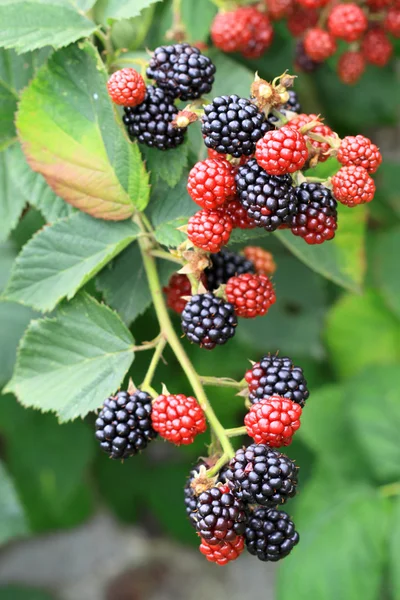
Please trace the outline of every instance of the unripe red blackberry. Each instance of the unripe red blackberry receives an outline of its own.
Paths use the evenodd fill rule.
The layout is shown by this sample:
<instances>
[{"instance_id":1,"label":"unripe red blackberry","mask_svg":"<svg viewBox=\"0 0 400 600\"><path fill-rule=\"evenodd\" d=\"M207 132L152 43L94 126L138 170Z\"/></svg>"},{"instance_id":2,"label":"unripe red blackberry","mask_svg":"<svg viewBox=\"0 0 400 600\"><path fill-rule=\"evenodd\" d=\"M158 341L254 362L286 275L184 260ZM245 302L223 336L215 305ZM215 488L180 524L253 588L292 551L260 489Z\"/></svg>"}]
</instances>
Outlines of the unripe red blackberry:
<instances>
[{"instance_id":1,"label":"unripe red blackberry","mask_svg":"<svg viewBox=\"0 0 400 600\"><path fill-rule=\"evenodd\" d=\"M304 48L307 55L313 60L317 62L322 62L331 56L336 52L336 42L334 37L329 33L318 27L311 29L309 29L304 38Z\"/></svg>"},{"instance_id":2,"label":"unripe red blackberry","mask_svg":"<svg viewBox=\"0 0 400 600\"><path fill-rule=\"evenodd\" d=\"M303 135L307 141L318 153L318 158L319 162L325 162L329 157L330 146L328 142L315 140L308 136L308 132ZM316 121L318 120L318 116L314 114L300 114L289 121L288 126L299 131L305 126L315 120ZM325 138L333 137L335 134L329 126L323 123L318 123L309 131Z\"/></svg>"},{"instance_id":3,"label":"unripe red blackberry","mask_svg":"<svg viewBox=\"0 0 400 600\"><path fill-rule=\"evenodd\" d=\"M270 128L263 113L259 111L257 107L247 99L236 95L216 97L209 105L204 106L204 114L202 118L202 132L205 137L204 141L206 146L213 149L222 154L229 154L235 157L248 156L254 153L256 143Z\"/></svg>"},{"instance_id":4,"label":"unripe red blackberry","mask_svg":"<svg viewBox=\"0 0 400 600\"><path fill-rule=\"evenodd\" d=\"M256 273L265 275L269 276L274 274L276 270L276 263L274 262L273 255L269 252L260 247L254 246L247 246L243 249L243 253L246 258L253 263L254 267Z\"/></svg>"},{"instance_id":5,"label":"unripe red blackberry","mask_svg":"<svg viewBox=\"0 0 400 600\"><path fill-rule=\"evenodd\" d=\"M249 504L258 504L265 507L275 507L283 504L296 495L296 491L298 480L298 468L288 457L264 444L252 444L246 448L242 448L236 451L235 455L231 460L225 473L228 484L235 497Z\"/></svg>"},{"instance_id":6,"label":"unripe red blackberry","mask_svg":"<svg viewBox=\"0 0 400 600\"><path fill-rule=\"evenodd\" d=\"M135 70L131 68L124 68L113 73L110 77L107 84L109 94L113 102L116 104L128 107L128 106L132 107L140 104L144 101L146 93L146 86L142 76Z\"/></svg>"},{"instance_id":7,"label":"unripe red blackberry","mask_svg":"<svg viewBox=\"0 0 400 600\"><path fill-rule=\"evenodd\" d=\"M159 433L161 437L177 445L187 445L192 443L197 435L204 432L207 426L204 413L196 399L192 397L187 397L183 394L171 395L162 394L153 401L151 418L152 420L153 429Z\"/></svg>"},{"instance_id":8,"label":"unripe red blackberry","mask_svg":"<svg viewBox=\"0 0 400 600\"><path fill-rule=\"evenodd\" d=\"M272 396L252 405L249 412L246 415L244 421L248 435L254 439L256 443L265 443L272 447L290 446L294 434L300 426L300 418L302 409L300 405L290 400L276 395Z\"/></svg>"},{"instance_id":9,"label":"unripe red blackberry","mask_svg":"<svg viewBox=\"0 0 400 600\"><path fill-rule=\"evenodd\" d=\"M245 273L229 279L226 285L225 292L227 300L234 306L235 313L240 317L245 318L252 318L265 315L271 306L275 303L276 299L275 290L267 275Z\"/></svg>"},{"instance_id":10,"label":"unripe red blackberry","mask_svg":"<svg viewBox=\"0 0 400 600\"><path fill-rule=\"evenodd\" d=\"M296 532L294 524L290 519L289 515L283 511L271 509L255 508L251 514L246 528L245 535L246 546L248 551L262 561L269 561L276 562L287 556L299 541L299 534Z\"/></svg>"},{"instance_id":11,"label":"unripe red blackberry","mask_svg":"<svg viewBox=\"0 0 400 600\"><path fill-rule=\"evenodd\" d=\"M233 305L210 293L193 295L186 305L182 313L182 330L190 341L197 344L206 349L212 349L217 345L223 345L234 336L237 323L237 318L234 312Z\"/></svg>"},{"instance_id":12,"label":"unripe red blackberry","mask_svg":"<svg viewBox=\"0 0 400 600\"><path fill-rule=\"evenodd\" d=\"M247 58L260 58L272 43L274 33L273 28L268 17L265 13L260 11L254 6L247 6L240 8L237 12L238 19L242 21L242 31L240 41L240 52Z\"/></svg>"},{"instance_id":13,"label":"unripe red blackberry","mask_svg":"<svg viewBox=\"0 0 400 600\"><path fill-rule=\"evenodd\" d=\"M318 20L318 14L317 10L313 9L307 9L295 3L291 12L287 20L287 27L292 36L297 38L303 35L308 29L313 27L317 24Z\"/></svg>"},{"instance_id":14,"label":"unripe red blackberry","mask_svg":"<svg viewBox=\"0 0 400 600\"><path fill-rule=\"evenodd\" d=\"M116 396L107 398L96 420L96 437L102 449L113 459L124 459L135 455L146 447L158 435L152 425L151 417L152 409L152 400L150 395L138 389L134 394L123 391L118 392Z\"/></svg>"},{"instance_id":15,"label":"unripe red blackberry","mask_svg":"<svg viewBox=\"0 0 400 600\"><path fill-rule=\"evenodd\" d=\"M337 158L340 163L345 166L351 165L364 167L369 173L375 173L382 161L382 157L376 145L372 143L369 139L361 135L355 136L346 136L342 141L337 153Z\"/></svg>"},{"instance_id":16,"label":"unripe red blackberry","mask_svg":"<svg viewBox=\"0 0 400 600\"><path fill-rule=\"evenodd\" d=\"M293 4L293 0L266 0L265 5L266 3L267 13L271 20L279 20L284 18L288 16L292 10Z\"/></svg>"},{"instance_id":17,"label":"unripe red blackberry","mask_svg":"<svg viewBox=\"0 0 400 600\"><path fill-rule=\"evenodd\" d=\"M276 395L289 399L303 407L309 396L309 391L307 387L307 383L302 368L295 365L289 357L283 357L272 355L266 355L258 362L253 365L251 369L246 372L245 379L249 387L249 398L251 403L256 403L271 396Z\"/></svg>"},{"instance_id":18,"label":"unripe red blackberry","mask_svg":"<svg viewBox=\"0 0 400 600\"><path fill-rule=\"evenodd\" d=\"M249 217L246 211L240 202L237 198L236 198L226 203L224 207L226 212L232 220L233 228L248 229L252 229L256 227L256 225Z\"/></svg>"},{"instance_id":19,"label":"unripe red blackberry","mask_svg":"<svg viewBox=\"0 0 400 600\"><path fill-rule=\"evenodd\" d=\"M234 542L237 536L243 534L245 529L247 517L244 503L234 496L227 485L223 484L203 492L198 496L197 501L196 509L190 518L195 524L196 529L202 538L210 545L216 545L222 541L230 542Z\"/></svg>"},{"instance_id":20,"label":"unripe red blackberry","mask_svg":"<svg viewBox=\"0 0 400 600\"><path fill-rule=\"evenodd\" d=\"M175 273L171 277L167 286L162 289L165 294L168 307L170 308L179 314L181 314L187 302L183 297L191 295L191 283L187 276L183 274Z\"/></svg>"},{"instance_id":21,"label":"unripe red blackberry","mask_svg":"<svg viewBox=\"0 0 400 600\"><path fill-rule=\"evenodd\" d=\"M366 32L361 45L363 55L367 62L383 68L389 61L393 52L393 47L384 30L378 27L375 27Z\"/></svg>"},{"instance_id":22,"label":"unripe red blackberry","mask_svg":"<svg viewBox=\"0 0 400 600\"><path fill-rule=\"evenodd\" d=\"M312 73L320 67L321 63L312 60L306 53L304 48L304 44L302 40L298 40L296 44L294 62L296 69L302 72L307 73Z\"/></svg>"},{"instance_id":23,"label":"unripe red blackberry","mask_svg":"<svg viewBox=\"0 0 400 600\"><path fill-rule=\"evenodd\" d=\"M238 536L232 541L225 541L221 542L216 545L212 545L205 539L201 538L201 543L199 549L202 554L206 557L208 561L213 562L221 566L223 566L232 561L237 559L242 553L244 549L244 536Z\"/></svg>"},{"instance_id":24,"label":"unripe red blackberry","mask_svg":"<svg viewBox=\"0 0 400 600\"><path fill-rule=\"evenodd\" d=\"M231 219L224 209L217 210L203 210L199 211L189 218L187 232L189 240L197 247L213 253L219 252L223 246L227 244L233 227Z\"/></svg>"},{"instance_id":25,"label":"unripe red blackberry","mask_svg":"<svg viewBox=\"0 0 400 600\"><path fill-rule=\"evenodd\" d=\"M389 8L386 15L384 22L384 28L391 34L396 38L400 37L400 5L394 5Z\"/></svg>"},{"instance_id":26,"label":"unripe red blackberry","mask_svg":"<svg viewBox=\"0 0 400 600\"><path fill-rule=\"evenodd\" d=\"M211 91L214 80L215 67L211 60L202 54L199 49L186 43L182 43L168 46L161 46L155 50L151 59L146 73L149 78L155 80L160 88L164 89L176 98L179 97L182 101L197 99Z\"/></svg>"},{"instance_id":27,"label":"unripe red blackberry","mask_svg":"<svg viewBox=\"0 0 400 600\"><path fill-rule=\"evenodd\" d=\"M258 227L262 227L268 231L274 231L284 224L291 225L294 216L297 212L297 202L290 175L277 176L269 175L259 166L256 160L252 159L238 169L236 179L238 196L249 217Z\"/></svg>"},{"instance_id":28,"label":"unripe red blackberry","mask_svg":"<svg viewBox=\"0 0 400 600\"><path fill-rule=\"evenodd\" d=\"M330 32L334 37L342 39L349 43L358 40L366 30L368 26L368 21L365 13L357 4L351 3L344 4L338 4L333 7L328 18L328 28Z\"/></svg>"},{"instance_id":29,"label":"unripe red blackberry","mask_svg":"<svg viewBox=\"0 0 400 600\"><path fill-rule=\"evenodd\" d=\"M336 199L347 206L352 207L369 202L373 199L375 191L375 183L364 167L351 165L343 167L331 178L333 194Z\"/></svg>"},{"instance_id":30,"label":"unripe red blackberry","mask_svg":"<svg viewBox=\"0 0 400 600\"><path fill-rule=\"evenodd\" d=\"M304 136L298 131L288 126L284 126L277 130L273 130L268 132L257 142L255 156L257 162L268 174L278 176L292 173L301 169L304 165L308 157L308 152Z\"/></svg>"},{"instance_id":31,"label":"unripe red blackberry","mask_svg":"<svg viewBox=\"0 0 400 600\"><path fill-rule=\"evenodd\" d=\"M366 66L366 62L362 53L358 51L346 51L340 57L337 66L337 71L339 79L344 83L348 85L352 85L356 83L364 73Z\"/></svg>"},{"instance_id":32,"label":"unripe red blackberry","mask_svg":"<svg viewBox=\"0 0 400 600\"><path fill-rule=\"evenodd\" d=\"M189 173L187 188L189 194L194 202L206 210L216 209L235 197L236 192L235 175L235 168L225 159L221 157L217 159L209 159L196 163Z\"/></svg>"}]
</instances>

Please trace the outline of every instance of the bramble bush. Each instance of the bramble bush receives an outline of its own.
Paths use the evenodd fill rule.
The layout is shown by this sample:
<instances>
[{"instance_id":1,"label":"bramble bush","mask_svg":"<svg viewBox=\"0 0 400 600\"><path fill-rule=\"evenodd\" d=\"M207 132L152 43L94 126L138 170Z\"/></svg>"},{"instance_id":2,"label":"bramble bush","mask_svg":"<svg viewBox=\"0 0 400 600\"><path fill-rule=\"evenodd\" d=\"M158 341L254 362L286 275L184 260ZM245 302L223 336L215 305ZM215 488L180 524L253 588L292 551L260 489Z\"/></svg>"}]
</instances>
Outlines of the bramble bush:
<instances>
[{"instance_id":1,"label":"bramble bush","mask_svg":"<svg viewBox=\"0 0 400 600\"><path fill-rule=\"evenodd\" d=\"M190 0L155 2L148 0L17 0L0 4L0 180L0 260L1 384L0 419L0 542L81 524L95 512L100 499L122 522L135 522L151 511L162 531L185 543L197 544L208 559L223 565L246 549L264 561L287 557L278 569L277 599L336 598L375 600L400 597L398 561L400 555L399 364L400 289L396 272L399 246L397 163L370 143L371 128L396 123L399 94L393 61L375 72L372 66L357 85L347 89L337 78L330 60L316 72L292 75L293 39L279 23L270 49L260 58L222 53L210 44L210 33L217 11L250 4Z\"/></svg>"}]
</instances>

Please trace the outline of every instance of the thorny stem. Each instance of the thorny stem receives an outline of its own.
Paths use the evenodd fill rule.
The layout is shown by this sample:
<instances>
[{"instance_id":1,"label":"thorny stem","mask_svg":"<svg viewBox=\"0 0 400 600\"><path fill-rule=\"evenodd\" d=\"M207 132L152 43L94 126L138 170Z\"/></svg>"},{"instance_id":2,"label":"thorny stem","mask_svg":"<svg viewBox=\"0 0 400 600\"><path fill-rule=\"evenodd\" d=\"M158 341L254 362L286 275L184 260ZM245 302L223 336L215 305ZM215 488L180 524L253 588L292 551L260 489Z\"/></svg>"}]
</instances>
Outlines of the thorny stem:
<instances>
[{"instance_id":1,"label":"thorny stem","mask_svg":"<svg viewBox=\"0 0 400 600\"><path fill-rule=\"evenodd\" d=\"M153 356L142 384L143 388L151 384L153 377L167 342L164 336L160 336L160 338L155 348Z\"/></svg>"},{"instance_id":2,"label":"thorny stem","mask_svg":"<svg viewBox=\"0 0 400 600\"><path fill-rule=\"evenodd\" d=\"M199 376L201 383L206 386L216 387L220 387L235 388L240 390L244 388L247 384L244 382L239 382L229 378L221 378L209 376Z\"/></svg>"},{"instance_id":3,"label":"thorny stem","mask_svg":"<svg viewBox=\"0 0 400 600\"><path fill-rule=\"evenodd\" d=\"M223 426L218 419L209 401L197 373L185 351L175 331L169 316L165 303L154 257L152 255L152 245L147 237L139 237L138 242L142 256L143 261L154 306L159 323L162 335L169 344L187 377L193 389L196 398L205 413L209 423L216 435L219 441L224 454L231 458L234 454L234 450L231 444ZM134 218L135 222L143 229L143 225L140 216L136 215Z\"/></svg>"}]
</instances>

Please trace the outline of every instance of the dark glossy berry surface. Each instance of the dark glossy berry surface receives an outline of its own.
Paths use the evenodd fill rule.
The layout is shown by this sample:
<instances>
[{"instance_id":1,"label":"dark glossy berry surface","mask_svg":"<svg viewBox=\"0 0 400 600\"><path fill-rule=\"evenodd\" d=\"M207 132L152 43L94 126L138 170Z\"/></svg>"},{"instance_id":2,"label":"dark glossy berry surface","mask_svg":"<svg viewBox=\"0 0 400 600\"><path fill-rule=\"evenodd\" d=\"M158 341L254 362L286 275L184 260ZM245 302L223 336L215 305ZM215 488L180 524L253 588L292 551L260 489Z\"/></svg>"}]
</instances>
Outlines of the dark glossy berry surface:
<instances>
[{"instance_id":1,"label":"dark glossy berry surface","mask_svg":"<svg viewBox=\"0 0 400 600\"><path fill-rule=\"evenodd\" d=\"M146 448L149 442L155 438L157 434L152 427L151 421L152 399L150 395L145 392L138 390L132 395L122 390L114 397L109 397L105 402L96 420L96 437L101 447L112 459L123 459L134 455Z\"/></svg>"},{"instance_id":2,"label":"dark glossy berry surface","mask_svg":"<svg viewBox=\"0 0 400 600\"><path fill-rule=\"evenodd\" d=\"M139 142L162 150L166 150L174 148L183 143L186 128L177 128L173 127L172 122L178 111L174 104L173 96L162 89L149 86L144 101L137 107L125 107L123 121L132 140L137 138Z\"/></svg>"},{"instance_id":3,"label":"dark glossy berry surface","mask_svg":"<svg viewBox=\"0 0 400 600\"><path fill-rule=\"evenodd\" d=\"M268 507L275 507L284 503L290 498L296 496L297 474L298 469L293 461L286 456L264 444L253 444L245 448L239 449L229 464L225 474L226 479L230 488L236 497L247 503L260 505Z\"/></svg>"},{"instance_id":4,"label":"dark glossy berry surface","mask_svg":"<svg viewBox=\"0 0 400 600\"><path fill-rule=\"evenodd\" d=\"M296 194L298 201L298 212L293 221L292 226L292 232L301 237L309 244L319 244L334 237L337 226L337 202L328 188L319 183L309 183L305 182L296 188Z\"/></svg>"},{"instance_id":5,"label":"dark glossy berry surface","mask_svg":"<svg viewBox=\"0 0 400 600\"><path fill-rule=\"evenodd\" d=\"M237 323L237 318L234 312L233 305L210 293L194 295L187 303L182 313L182 330L190 341L199 345L207 349L212 349L217 345L223 345L234 336Z\"/></svg>"},{"instance_id":6,"label":"dark glossy berry surface","mask_svg":"<svg viewBox=\"0 0 400 600\"><path fill-rule=\"evenodd\" d=\"M248 156L254 153L256 143L270 128L263 113L247 99L236 95L215 97L211 104L205 106L202 121L202 129L205 145L223 154L229 154L235 157Z\"/></svg>"},{"instance_id":7,"label":"dark glossy berry surface","mask_svg":"<svg viewBox=\"0 0 400 600\"><path fill-rule=\"evenodd\" d=\"M302 108L298 98L297 93L293 90L288 90L289 95L289 99L283 106L284 109L297 113L301 113L302 112Z\"/></svg>"},{"instance_id":8,"label":"dark glossy berry surface","mask_svg":"<svg viewBox=\"0 0 400 600\"><path fill-rule=\"evenodd\" d=\"M297 200L290 175L275 176L269 175L260 167L255 159L251 159L248 163L240 167L236 176L238 196L250 219L255 222L257 226L262 227L268 231L274 231L282 225L291 225L297 212Z\"/></svg>"},{"instance_id":9,"label":"dark glossy berry surface","mask_svg":"<svg viewBox=\"0 0 400 600\"><path fill-rule=\"evenodd\" d=\"M215 67L211 60L202 54L199 49L184 43L167 46L162 46L156 49L151 59L146 73L149 78L155 80L158 86L184 101L192 99L197 99L211 91L214 80Z\"/></svg>"},{"instance_id":10,"label":"dark glossy berry surface","mask_svg":"<svg viewBox=\"0 0 400 600\"><path fill-rule=\"evenodd\" d=\"M267 355L254 365L246 374L245 378L249 386L249 398L252 404L275 394L290 399L303 407L309 395L309 391L307 387L307 382L301 367L295 366L290 358Z\"/></svg>"},{"instance_id":11,"label":"dark glossy berry surface","mask_svg":"<svg viewBox=\"0 0 400 600\"><path fill-rule=\"evenodd\" d=\"M256 556L262 561L269 561L276 562L287 556L299 541L299 535L295 529L295 527L288 514L283 511L259 508L253 511L249 518L245 533L245 541L247 549L251 554Z\"/></svg>"},{"instance_id":12,"label":"dark glossy berry surface","mask_svg":"<svg viewBox=\"0 0 400 600\"><path fill-rule=\"evenodd\" d=\"M229 279L234 276L246 273L255 273L254 263L243 256L234 252L224 249L223 249L218 253L214 254L210 254L212 265L205 270L205 274L207 279L207 289L214 291L222 284L226 284Z\"/></svg>"}]
</instances>

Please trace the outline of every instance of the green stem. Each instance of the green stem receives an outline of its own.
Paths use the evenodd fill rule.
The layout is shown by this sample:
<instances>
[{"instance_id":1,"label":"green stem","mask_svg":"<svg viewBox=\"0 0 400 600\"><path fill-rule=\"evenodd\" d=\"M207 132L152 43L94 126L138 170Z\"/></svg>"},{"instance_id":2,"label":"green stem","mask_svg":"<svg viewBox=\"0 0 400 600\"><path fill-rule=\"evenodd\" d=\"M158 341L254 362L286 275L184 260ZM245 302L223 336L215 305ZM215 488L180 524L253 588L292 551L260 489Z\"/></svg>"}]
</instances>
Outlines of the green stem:
<instances>
[{"instance_id":1,"label":"green stem","mask_svg":"<svg viewBox=\"0 0 400 600\"><path fill-rule=\"evenodd\" d=\"M241 426L243 427L232 428L230 429L226 429L225 432L228 437L235 437L245 435L247 435L247 430L245 426Z\"/></svg>"},{"instance_id":2,"label":"green stem","mask_svg":"<svg viewBox=\"0 0 400 600\"><path fill-rule=\"evenodd\" d=\"M161 250L156 250L156 249L151 252L152 256L166 260L182 265L184 264L184 261L178 257L173 256L171 253Z\"/></svg>"},{"instance_id":3,"label":"green stem","mask_svg":"<svg viewBox=\"0 0 400 600\"><path fill-rule=\"evenodd\" d=\"M224 429L217 417L206 395L200 380L174 329L165 304L161 286L154 257L151 255L152 251L152 246L150 242L147 238L143 237L138 239L143 261L154 306L160 326L162 334L168 342L186 375L193 389L194 393L221 445L223 452L230 457L234 455L234 450ZM135 219L142 228L139 216Z\"/></svg>"},{"instance_id":4,"label":"green stem","mask_svg":"<svg viewBox=\"0 0 400 600\"><path fill-rule=\"evenodd\" d=\"M400 494L400 482L396 482L394 483L388 484L380 487L380 492L382 496L387 497L399 496Z\"/></svg>"},{"instance_id":5,"label":"green stem","mask_svg":"<svg viewBox=\"0 0 400 600\"><path fill-rule=\"evenodd\" d=\"M110 67L114 59L114 49L110 38L109 33L105 33L100 29L94 30L94 35L102 42L106 56L106 65L108 69Z\"/></svg>"},{"instance_id":6,"label":"green stem","mask_svg":"<svg viewBox=\"0 0 400 600\"><path fill-rule=\"evenodd\" d=\"M223 453L219 460L215 463L215 465L206 472L207 477L211 478L217 474L225 464L229 461L230 457L227 453Z\"/></svg>"},{"instance_id":7,"label":"green stem","mask_svg":"<svg viewBox=\"0 0 400 600\"><path fill-rule=\"evenodd\" d=\"M142 387L145 387L151 384L153 377L157 367L162 355L162 353L166 345L167 341L164 336L161 336L158 342L154 353L146 374L144 381L143 379Z\"/></svg>"},{"instance_id":8,"label":"green stem","mask_svg":"<svg viewBox=\"0 0 400 600\"><path fill-rule=\"evenodd\" d=\"M326 183L327 179L326 178L312 177L306 177L306 181L308 182L321 183Z\"/></svg>"},{"instance_id":9,"label":"green stem","mask_svg":"<svg viewBox=\"0 0 400 600\"><path fill-rule=\"evenodd\" d=\"M220 378L209 376L199 376L200 380L203 385L215 387L222 387L233 388L241 390L247 385L246 382L239 382L229 378Z\"/></svg>"}]
</instances>

